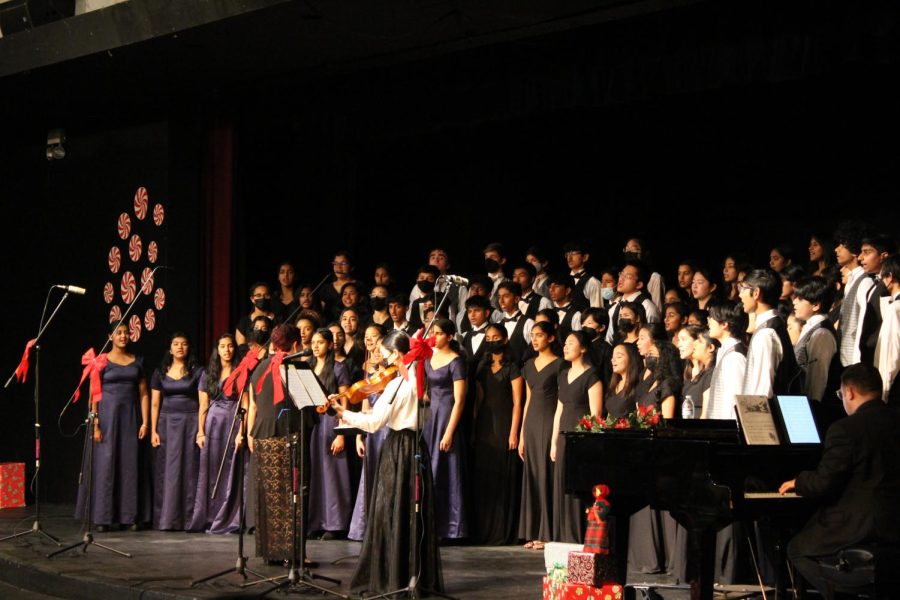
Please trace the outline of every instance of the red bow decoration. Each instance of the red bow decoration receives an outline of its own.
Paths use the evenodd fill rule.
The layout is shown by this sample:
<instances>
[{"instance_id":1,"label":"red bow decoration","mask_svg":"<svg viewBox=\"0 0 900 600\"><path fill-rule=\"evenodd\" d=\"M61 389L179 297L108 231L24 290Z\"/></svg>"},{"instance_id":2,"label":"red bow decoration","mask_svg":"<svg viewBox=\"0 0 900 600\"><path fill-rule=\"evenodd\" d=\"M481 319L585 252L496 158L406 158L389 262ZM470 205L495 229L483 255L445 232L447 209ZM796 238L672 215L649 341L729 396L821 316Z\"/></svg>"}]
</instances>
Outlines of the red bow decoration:
<instances>
[{"instance_id":1,"label":"red bow decoration","mask_svg":"<svg viewBox=\"0 0 900 600\"><path fill-rule=\"evenodd\" d=\"M37 339L33 339L28 341L24 349L21 361L15 371L15 377L20 383L24 383L26 381L29 368L29 357L31 348L35 345Z\"/></svg>"},{"instance_id":2,"label":"red bow decoration","mask_svg":"<svg viewBox=\"0 0 900 600\"><path fill-rule=\"evenodd\" d=\"M102 391L100 374L107 364L109 356L105 353L96 356L93 348L89 348L83 355L81 359L81 364L85 366L79 383L74 395L73 403L79 399L81 387L87 377L90 376L91 394L91 401L99 401Z\"/></svg>"},{"instance_id":3,"label":"red bow decoration","mask_svg":"<svg viewBox=\"0 0 900 600\"><path fill-rule=\"evenodd\" d=\"M277 351L271 358L270 363L265 372L260 379L255 390L258 395L261 392L264 382L267 376L271 376L273 387L273 404L276 405L284 401L284 390L282 382L280 368L285 355L285 351Z\"/></svg>"},{"instance_id":4,"label":"red bow decoration","mask_svg":"<svg viewBox=\"0 0 900 600\"><path fill-rule=\"evenodd\" d=\"M259 358L257 352L253 351L249 351L244 357L239 364L226 379L223 388L225 395L229 398L234 391L234 386L237 382L239 393L243 393L246 388L247 380L250 373L255 369L259 362Z\"/></svg>"},{"instance_id":5,"label":"red bow decoration","mask_svg":"<svg viewBox=\"0 0 900 600\"><path fill-rule=\"evenodd\" d=\"M429 360L433 354L432 349L435 344L435 336L423 339L421 330L418 334L410 339L410 351L404 355L403 361L406 365L416 360L416 380L418 397L421 401L424 393L425 371L425 360Z\"/></svg>"}]
</instances>

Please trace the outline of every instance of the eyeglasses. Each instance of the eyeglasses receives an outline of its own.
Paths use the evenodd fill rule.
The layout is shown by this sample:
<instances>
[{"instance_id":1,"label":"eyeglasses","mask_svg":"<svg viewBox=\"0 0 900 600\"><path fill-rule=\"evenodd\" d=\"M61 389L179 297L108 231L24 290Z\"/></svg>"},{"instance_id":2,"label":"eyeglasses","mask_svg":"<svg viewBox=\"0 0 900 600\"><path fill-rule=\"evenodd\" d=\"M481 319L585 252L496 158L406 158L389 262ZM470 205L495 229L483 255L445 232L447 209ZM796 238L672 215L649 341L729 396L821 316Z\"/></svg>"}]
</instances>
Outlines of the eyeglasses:
<instances>
[{"instance_id":1,"label":"eyeglasses","mask_svg":"<svg viewBox=\"0 0 900 600\"><path fill-rule=\"evenodd\" d=\"M750 285L745 283L739 283L737 287L739 293L745 291L753 289L754 288Z\"/></svg>"},{"instance_id":2,"label":"eyeglasses","mask_svg":"<svg viewBox=\"0 0 900 600\"><path fill-rule=\"evenodd\" d=\"M633 280L636 279L636 276L632 274L623 272L619 272L617 276L621 279L629 279Z\"/></svg>"},{"instance_id":3,"label":"eyeglasses","mask_svg":"<svg viewBox=\"0 0 900 600\"><path fill-rule=\"evenodd\" d=\"M838 398L843 402L844 398L844 394L842 389L838 389L835 393Z\"/></svg>"}]
</instances>

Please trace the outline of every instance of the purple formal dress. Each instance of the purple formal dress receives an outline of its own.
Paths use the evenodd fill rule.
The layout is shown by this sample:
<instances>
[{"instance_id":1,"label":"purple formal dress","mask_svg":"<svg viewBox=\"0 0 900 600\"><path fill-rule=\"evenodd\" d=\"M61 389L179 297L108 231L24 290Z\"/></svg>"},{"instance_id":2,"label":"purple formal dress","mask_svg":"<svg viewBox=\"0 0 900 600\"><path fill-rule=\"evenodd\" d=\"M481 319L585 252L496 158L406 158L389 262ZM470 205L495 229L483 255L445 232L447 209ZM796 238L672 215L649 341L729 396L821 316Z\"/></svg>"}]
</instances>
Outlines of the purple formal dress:
<instances>
[{"instance_id":1,"label":"purple formal dress","mask_svg":"<svg viewBox=\"0 0 900 600\"><path fill-rule=\"evenodd\" d=\"M468 529L464 503L464 449L459 427L454 432L452 448L449 452L440 452L440 441L447 427L454 404L454 381L466 380L465 361L460 357L456 357L449 363L438 369L432 368L429 360L425 360L425 369L429 384L429 392L430 402L423 426L423 437L430 454L434 484L435 500L435 528L438 539L467 537Z\"/></svg>"},{"instance_id":2,"label":"purple formal dress","mask_svg":"<svg viewBox=\"0 0 900 600\"><path fill-rule=\"evenodd\" d=\"M202 368L197 367L187 375L177 380L156 370L151 381L151 389L161 391L161 399L156 431L160 438L160 446L156 448L154 460L154 495L153 528L161 530L184 530L191 522L195 503L199 466L199 449L196 444L198 424L199 399L198 395L199 381L203 372Z\"/></svg>"},{"instance_id":3,"label":"purple formal dress","mask_svg":"<svg viewBox=\"0 0 900 600\"><path fill-rule=\"evenodd\" d=\"M347 537L352 540L362 540L365 534L367 519L366 509L367 505L366 488L367 478L372 478L373 482L377 472L378 461L381 448L389 432L389 428L383 428L374 433L367 434L365 442L366 452L355 504ZM374 394L369 397L370 406L374 407L380 395Z\"/></svg>"},{"instance_id":4,"label":"purple formal dress","mask_svg":"<svg viewBox=\"0 0 900 600\"><path fill-rule=\"evenodd\" d=\"M344 532L348 530L351 513L353 509L353 498L351 494L350 475L347 454L353 447L352 440L345 440L345 451L336 456L332 455L331 445L335 437L335 417L322 415L311 433L310 450L310 504L307 531ZM349 377L343 364L329 360L333 366L333 371L329 372L329 365L326 365L320 378L328 394L337 393L338 387L350 385Z\"/></svg>"},{"instance_id":5,"label":"purple formal dress","mask_svg":"<svg viewBox=\"0 0 900 600\"><path fill-rule=\"evenodd\" d=\"M240 476L234 463L235 449L234 441L241 422L235 419L235 410L237 406L237 390L229 397L224 394L221 381L216 385L216 394L210 394L210 402L205 422L205 446L200 452L199 474L193 513L190 524L187 529L191 531L207 531L211 533L231 533L237 531L239 524L238 488L234 481ZM214 498L212 494L223 457L225 460ZM205 372L200 378L199 389L206 390L208 382ZM241 472L246 474L246 464L244 468Z\"/></svg>"},{"instance_id":6,"label":"purple formal dress","mask_svg":"<svg viewBox=\"0 0 900 600\"><path fill-rule=\"evenodd\" d=\"M98 411L102 442L93 444L92 494L91 517L94 524L131 524L142 520L139 514L139 444L138 435L141 417L139 384L144 377L142 357L136 357L133 362L124 366L109 361L101 374L102 393ZM86 484L79 487L76 517L83 517L85 510Z\"/></svg>"}]
</instances>

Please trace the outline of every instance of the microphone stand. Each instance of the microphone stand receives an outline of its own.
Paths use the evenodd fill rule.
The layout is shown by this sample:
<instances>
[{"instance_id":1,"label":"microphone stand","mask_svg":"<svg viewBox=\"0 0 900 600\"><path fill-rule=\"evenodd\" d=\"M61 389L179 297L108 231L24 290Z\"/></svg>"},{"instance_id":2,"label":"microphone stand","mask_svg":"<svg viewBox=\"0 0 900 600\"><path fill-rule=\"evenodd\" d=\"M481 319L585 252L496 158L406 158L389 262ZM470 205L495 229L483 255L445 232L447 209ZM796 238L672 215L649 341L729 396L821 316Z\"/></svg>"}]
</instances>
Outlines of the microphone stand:
<instances>
[{"instance_id":1,"label":"microphone stand","mask_svg":"<svg viewBox=\"0 0 900 600\"><path fill-rule=\"evenodd\" d=\"M49 554L46 558L51 558L81 545L82 553L86 553L89 546L94 545L127 558L133 558L130 553L123 552L111 547L95 542L92 531L93 527L92 505L94 444L91 426L96 415L92 409L93 398L89 397L86 401L87 407L87 414L84 422L85 430L82 467L79 477L79 484L83 481L85 474L85 464L84 457L87 456L87 471L86 502L87 528L81 541L55 551ZM135 297L113 329L114 331L123 324L144 292L144 288L149 285L150 279L147 284L139 290ZM58 422L60 421L70 405L74 402L75 393L74 391L60 413ZM98 356L106 350L112 342L109 337L104 344ZM169 268L161 264L151 271L151 279L160 268Z\"/></svg>"},{"instance_id":2,"label":"microphone stand","mask_svg":"<svg viewBox=\"0 0 900 600\"><path fill-rule=\"evenodd\" d=\"M421 553L419 529L415 526L410 530L410 546L412 550L412 562L409 566L410 578L406 587L370 596L365 596L365 600L372 600L405 594L412 599L419 599L423 594L444 598L448 600L459 600L454 597L441 592L421 587L419 581L419 577L421 573ZM431 465L422 465L422 457L418 450L422 431L424 407L423 398L417 398L415 433L416 444L411 459L415 476L415 487L414 508L415 514L419 515L419 519L414 520L415 524L424 519L421 507L423 492L420 485L420 474L423 468L431 468ZM422 338L424 340L433 327L438 314L450 293L444 293L442 298L435 310L431 321L423 331ZM449 292L449 286L458 284L447 279Z\"/></svg>"},{"instance_id":3,"label":"microphone stand","mask_svg":"<svg viewBox=\"0 0 900 600\"><path fill-rule=\"evenodd\" d=\"M34 476L35 508L35 520L31 528L5 537L0 538L0 542L6 541L30 534L36 534L60 546L60 542L58 538L46 532L41 525L40 514L40 487L41 449L40 398L39 386L40 340L54 318L69 295L69 291L65 292L46 322L43 321L50 292L53 288L49 289L38 333L33 344L35 355L34 380L34 396L35 418L34 424L35 444L35 472ZM4 388L9 388L16 375L17 368L6 382Z\"/></svg>"}]
</instances>

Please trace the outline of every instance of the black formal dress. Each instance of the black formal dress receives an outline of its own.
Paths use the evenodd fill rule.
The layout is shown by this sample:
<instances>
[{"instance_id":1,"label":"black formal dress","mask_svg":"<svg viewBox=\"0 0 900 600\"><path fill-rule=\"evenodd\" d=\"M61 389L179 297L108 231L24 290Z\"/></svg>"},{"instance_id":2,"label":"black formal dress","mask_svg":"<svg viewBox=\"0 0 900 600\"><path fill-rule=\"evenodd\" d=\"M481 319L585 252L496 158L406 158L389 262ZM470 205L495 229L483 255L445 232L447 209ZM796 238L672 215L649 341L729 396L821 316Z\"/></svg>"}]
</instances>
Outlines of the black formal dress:
<instances>
[{"instance_id":1,"label":"black formal dress","mask_svg":"<svg viewBox=\"0 0 900 600\"><path fill-rule=\"evenodd\" d=\"M563 405L558 438L556 442L557 448L554 475L554 523L553 532L555 541L574 543L583 542L586 528L585 504L578 496L566 493L565 478L566 447L564 432L574 430L579 420L585 415L590 413L588 390L596 383L600 382L599 375L594 367L588 367L570 383L568 377L570 369L566 367L561 370L558 377L559 387L559 400Z\"/></svg>"}]
</instances>

